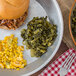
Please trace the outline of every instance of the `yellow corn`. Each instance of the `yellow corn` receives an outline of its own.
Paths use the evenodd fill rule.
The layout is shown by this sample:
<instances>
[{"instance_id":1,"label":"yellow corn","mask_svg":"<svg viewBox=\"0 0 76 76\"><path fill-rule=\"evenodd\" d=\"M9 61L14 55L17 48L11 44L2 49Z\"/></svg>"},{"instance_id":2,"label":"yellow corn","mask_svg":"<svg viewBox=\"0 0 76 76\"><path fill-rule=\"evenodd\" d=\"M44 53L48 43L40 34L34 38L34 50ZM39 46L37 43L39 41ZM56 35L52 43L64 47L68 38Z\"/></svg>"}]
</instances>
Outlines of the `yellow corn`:
<instances>
[{"instance_id":1,"label":"yellow corn","mask_svg":"<svg viewBox=\"0 0 76 76\"><path fill-rule=\"evenodd\" d=\"M17 45L18 41L17 43L18 38L16 37L14 37L13 33L11 36L7 36L3 39L5 40L0 40L0 68L13 69L20 70L18 69L23 68L27 65L27 61L23 59L23 55L22 50L23 52L24 48L23 46L19 46Z\"/></svg>"}]
</instances>

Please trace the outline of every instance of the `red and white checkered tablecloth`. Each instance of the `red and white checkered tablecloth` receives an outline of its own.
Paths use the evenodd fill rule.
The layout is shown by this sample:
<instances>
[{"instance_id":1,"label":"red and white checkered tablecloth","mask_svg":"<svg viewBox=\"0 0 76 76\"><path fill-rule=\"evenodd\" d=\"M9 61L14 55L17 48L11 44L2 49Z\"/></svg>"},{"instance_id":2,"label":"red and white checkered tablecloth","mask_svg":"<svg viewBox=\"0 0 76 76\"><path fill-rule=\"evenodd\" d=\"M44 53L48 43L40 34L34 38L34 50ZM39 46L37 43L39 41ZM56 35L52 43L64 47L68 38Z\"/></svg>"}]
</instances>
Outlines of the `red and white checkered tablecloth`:
<instances>
[{"instance_id":1,"label":"red and white checkered tablecloth","mask_svg":"<svg viewBox=\"0 0 76 76\"><path fill-rule=\"evenodd\" d=\"M76 56L76 51L73 49L69 49L68 51L63 54L58 58L50 65L38 76L60 76L58 73L60 69L60 67L69 54L70 52L75 53ZM76 76L76 59L75 61L72 65L69 71L67 72L69 73L65 76Z\"/></svg>"}]
</instances>

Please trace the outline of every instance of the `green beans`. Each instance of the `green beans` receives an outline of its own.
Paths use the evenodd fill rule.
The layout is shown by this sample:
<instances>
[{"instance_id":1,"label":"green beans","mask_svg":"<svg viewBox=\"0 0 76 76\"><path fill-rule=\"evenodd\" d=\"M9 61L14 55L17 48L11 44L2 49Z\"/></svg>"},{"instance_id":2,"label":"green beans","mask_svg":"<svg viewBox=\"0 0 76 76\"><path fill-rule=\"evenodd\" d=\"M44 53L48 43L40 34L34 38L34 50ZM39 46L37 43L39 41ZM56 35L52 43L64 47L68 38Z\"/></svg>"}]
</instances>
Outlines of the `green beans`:
<instances>
[{"instance_id":1,"label":"green beans","mask_svg":"<svg viewBox=\"0 0 76 76\"><path fill-rule=\"evenodd\" d=\"M75 39L76 41L76 6L75 9L74 8L73 12L71 19L72 25L71 28L72 26L72 32Z\"/></svg>"},{"instance_id":2,"label":"green beans","mask_svg":"<svg viewBox=\"0 0 76 76\"><path fill-rule=\"evenodd\" d=\"M34 17L27 25L27 29L23 29L21 32L21 35L23 39L23 44L27 46L26 47L27 49L31 49L31 56L34 57L38 57L42 56L46 51L47 53L47 48L50 46L54 43L55 39L57 36L57 29L56 25L49 24L51 23L47 21L47 17L43 18L45 17L38 18L40 17Z\"/></svg>"}]
</instances>

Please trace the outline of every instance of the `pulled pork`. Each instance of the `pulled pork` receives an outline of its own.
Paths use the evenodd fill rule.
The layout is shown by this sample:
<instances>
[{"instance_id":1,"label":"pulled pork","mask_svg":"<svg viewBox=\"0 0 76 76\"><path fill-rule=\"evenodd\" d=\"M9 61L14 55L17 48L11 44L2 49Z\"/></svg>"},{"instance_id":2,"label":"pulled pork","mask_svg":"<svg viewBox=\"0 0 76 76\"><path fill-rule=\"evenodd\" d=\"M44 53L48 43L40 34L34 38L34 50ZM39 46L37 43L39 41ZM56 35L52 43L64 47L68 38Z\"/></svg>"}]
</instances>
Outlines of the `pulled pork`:
<instances>
[{"instance_id":1,"label":"pulled pork","mask_svg":"<svg viewBox=\"0 0 76 76\"><path fill-rule=\"evenodd\" d=\"M10 30L13 29L14 30L20 27L24 21L27 15L27 11L24 15L17 19L4 19L0 20L0 27L5 26L3 27L7 26L5 27ZM4 27L3 29L5 29Z\"/></svg>"}]
</instances>

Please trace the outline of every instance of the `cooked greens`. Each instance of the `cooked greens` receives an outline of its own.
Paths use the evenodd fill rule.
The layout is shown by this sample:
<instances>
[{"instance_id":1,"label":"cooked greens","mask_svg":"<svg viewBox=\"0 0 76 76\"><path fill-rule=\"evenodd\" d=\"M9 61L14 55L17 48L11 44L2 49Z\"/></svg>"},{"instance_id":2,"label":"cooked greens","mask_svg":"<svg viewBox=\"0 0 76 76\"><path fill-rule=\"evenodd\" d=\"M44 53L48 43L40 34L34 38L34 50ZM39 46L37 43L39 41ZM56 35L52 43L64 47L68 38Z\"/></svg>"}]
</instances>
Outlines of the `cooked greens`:
<instances>
[{"instance_id":1,"label":"cooked greens","mask_svg":"<svg viewBox=\"0 0 76 76\"><path fill-rule=\"evenodd\" d=\"M21 35L23 39L23 44L27 46L26 47L27 49L31 49L31 56L34 57L38 57L42 56L46 51L47 53L47 48L52 45L54 41L57 36L57 29L56 25L49 24L51 23L47 21L47 17L43 18L45 17L38 18L40 17L34 17L27 25L27 29L23 29L21 32Z\"/></svg>"},{"instance_id":2,"label":"cooked greens","mask_svg":"<svg viewBox=\"0 0 76 76\"><path fill-rule=\"evenodd\" d=\"M76 6L73 11L73 13L71 18L72 22L71 20L72 24L72 27L71 25L72 29L72 32L75 39L76 41Z\"/></svg>"}]
</instances>

